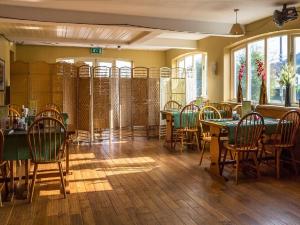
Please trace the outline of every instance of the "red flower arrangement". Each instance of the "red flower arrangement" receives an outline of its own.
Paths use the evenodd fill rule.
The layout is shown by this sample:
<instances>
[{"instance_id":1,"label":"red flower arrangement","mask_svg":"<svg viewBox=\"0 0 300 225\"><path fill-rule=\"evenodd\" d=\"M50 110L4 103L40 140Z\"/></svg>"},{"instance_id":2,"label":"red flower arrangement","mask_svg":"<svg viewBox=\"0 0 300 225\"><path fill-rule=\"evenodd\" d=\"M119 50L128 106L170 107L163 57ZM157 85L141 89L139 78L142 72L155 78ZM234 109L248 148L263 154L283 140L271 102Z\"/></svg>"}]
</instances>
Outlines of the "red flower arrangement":
<instances>
[{"instance_id":1,"label":"red flower arrangement","mask_svg":"<svg viewBox=\"0 0 300 225\"><path fill-rule=\"evenodd\" d=\"M257 59L256 58L257 72L257 76L263 78L261 79L265 81L266 79L266 73L264 68L264 64L261 60Z\"/></svg>"},{"instance_id":2,"label":"red flower arrangement","mask_svg":"<svg viewBox=\"0 0 300 225\"><path fill-rule=\"evenodd\" d=\"M245 64L243 64L245 63L241 64L239 71L238 77L239 81L241 81L243 77L245 70Z\"/></svg>"}]
</instances>

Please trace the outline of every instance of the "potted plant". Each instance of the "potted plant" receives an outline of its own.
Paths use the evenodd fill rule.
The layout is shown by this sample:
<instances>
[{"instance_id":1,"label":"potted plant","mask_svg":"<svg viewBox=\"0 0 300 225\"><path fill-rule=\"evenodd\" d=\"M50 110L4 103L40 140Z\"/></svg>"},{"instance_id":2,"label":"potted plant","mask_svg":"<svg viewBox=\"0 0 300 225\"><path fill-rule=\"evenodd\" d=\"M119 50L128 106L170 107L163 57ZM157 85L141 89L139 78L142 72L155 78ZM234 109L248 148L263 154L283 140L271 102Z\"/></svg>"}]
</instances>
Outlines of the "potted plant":
<instances>
[{"instance_id":1,"label":"potted plant","mask_svg":"<svg viewBox=\"0 0 300 225\"><path fill-rule=\"evenodd\" d=\"M256 59L257 71L257 76L261 78L261 87L260 91L259 104L267 104L267 98L266 81L266 73L264 68L264 64L260 59Z\"/></svg>"},{"instance_id":2,"label":"potted plant","mask_svg":"<svg viewBox=\"0 0 300 225\"><path fill-rule=\"evenodd\" d=\"M242 63L239 70L238 76L239 84L238 82L237 97L237 101L238 103L242 102L243 98L242 89L241 83L245 70L245 63Z\"/></svg>"},{"instance_id":3,"label":"potted plant","mask_svg":"<svg viewBox=\"0 0 300 225\"><path fill-rule=\"evenodd\" d=\"M279 83L281 86L285 86L285 105L286 107L290 107L291 105L291 86L294 81L294 79L296 74L295 73L294 67L290 64L284 64L278 76L279 80Z\"/></svg>"}]
</instances>

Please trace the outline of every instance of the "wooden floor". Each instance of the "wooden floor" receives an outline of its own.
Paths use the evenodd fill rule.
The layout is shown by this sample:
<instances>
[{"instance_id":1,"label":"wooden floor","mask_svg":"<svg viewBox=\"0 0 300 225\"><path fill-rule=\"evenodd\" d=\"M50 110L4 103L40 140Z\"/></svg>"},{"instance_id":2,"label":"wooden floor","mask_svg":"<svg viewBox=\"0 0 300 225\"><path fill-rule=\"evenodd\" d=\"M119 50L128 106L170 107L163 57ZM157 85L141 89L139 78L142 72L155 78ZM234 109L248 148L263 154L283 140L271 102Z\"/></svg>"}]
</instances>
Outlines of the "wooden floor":
<instances>
[{"instance_id":1,"label":"wooden floor","mask_svg":"<svg viewBox=\"0 0 300 225\"><path fill-rule=\"evenodd\" d=\"M103 143L92 147L84 146L72 150L70 166L73 174L69 176L71 192L65 200L59 191L59 178L39 179L37 184L33 203L29 204L23 200L17 200L13 203L5 203L4 207L0 209L0 225L48 225L81 224L98 225L113 224L117 225L148 224L175 225L180 224L227 225L235 224L254 225L262 224L295 225L300 225L300 179L295 177L277 180L270 176L264 176L259 180L249 177L242 178L240 185L235 185L231 176L229 182L221 183L210 177L203 167L207 166L209 162L206 158L202 167L198 167L199 152L171 153L164 149L161 143L156 140L137 140L127 142Z\"/></svg>"}]
</instances>

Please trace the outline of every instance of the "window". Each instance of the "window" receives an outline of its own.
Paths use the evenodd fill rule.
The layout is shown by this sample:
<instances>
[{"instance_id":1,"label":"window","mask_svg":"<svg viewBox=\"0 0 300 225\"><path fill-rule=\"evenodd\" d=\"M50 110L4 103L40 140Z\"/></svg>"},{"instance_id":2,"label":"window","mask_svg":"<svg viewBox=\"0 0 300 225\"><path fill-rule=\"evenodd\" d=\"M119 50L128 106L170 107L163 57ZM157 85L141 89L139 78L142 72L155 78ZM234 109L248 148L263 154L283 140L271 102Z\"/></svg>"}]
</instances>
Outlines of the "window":
<instances>
[{"instance_id":1,"label":"window","mask_svg":"<svg viewBox=\"0 0 300 225\"><path fill-rule=\"evenodd\" d=\"M238 86L239 78L239 72L243 64L244 66L246 62L246 48L243 48L235 51L234 52L234 97L236 98ZM247 84L246 78L246 74L244 71L243 77L241 81L242 91L243 89L243 96L245 99L246 95L246 82Z\"/></svg>"},{"instance_id":2,"label":"window","mask_svg":"<svg viewBox=\"0 0 300 225\"><path fill-rule=\"evenodd\" d=\"M197 99L197 97L206 96L206 74L205 70L206 58L206 54L197 53L193 54L182 57L176 60L176 66L180 68L184 68L186 72L185 79L185 101L188 103L193 100Z\"/></svg>"},{"instance_id":3,"label":"window","mask_svg":"<svg viewBox=\"0 0 300 225\"><path fill-rule=\"evenodd\" d=\"M232 97L236 98L237 91L239 70L244 62L247 68L242 80L243 98L257 102L259 101L261 82L261 78L257 76L257 60L263 63L267 79L267 94L269 103L278 104L284 104L285 92L284 87L280 86L278 76L281 70L282 66L288 63L288 41L289 39L287 35L283 35L279 36L274 36L245 44L243 48L235 49L232 52L233 83L233 93ZM294 62L297 75L296 74L294 97L292 98L294 102L300 98L300 37L294 37Z\"/></svg>"},{"instance_id":4,"label":"window","mask_svg":"<svg viewBox=\"0 0 300 225\"><path fill-rule=\"evenodd\" d=\"M56 62L59 62L72 63L70 64L74 63L74 59L64 59L58 58L60 59L56 59Z\"/></svg>"},{"instance_id":5,"label":"window","mask_svg":"<svg viewBox=\"0 0 300 225\"><path fill-rule=\"evenodd\" d=\"M259 101L261 82L261 78L257 76L257 60L263 62L264 64L264 40L260 40L249 44L248 47L248 85L248 94L249 98L248 99L258 102Z\"/></svg>"},{"instance_id":6,"label":"window","mask_svg":"<svg viewBox=\"0 0 300 225\"><path fill-rule=\"evenodd\" d=\"M281 87L278 81L278 75L283 65L287 63L287 36L275 36L277 37L268 38L267 41L267 80L268 94L270 103L279 103L283 104L285 96L284 95L283 87Z\"/></svg>"},{"instance_id":7,"label":"window","mask_svg":"<svg viewBox=\"0 0 300 225\"><path fill-rule=\"evenodd\" d=\"M120 68L123 67L127 67L131 68L132 66L132 62L130 61L116 60L116 67Z\"/></svg>"},{"instance_id":8,"label":"window","mask_svg":"<svg viewBox=\"0 0 300 225\"><path fill-rule=\"evenodd\" d=\"M298 103L299 102L300 96L300 37L295 37L294 42L294 60L296 76L295 79L295 99Z\"/></svg>"}]
</instances>

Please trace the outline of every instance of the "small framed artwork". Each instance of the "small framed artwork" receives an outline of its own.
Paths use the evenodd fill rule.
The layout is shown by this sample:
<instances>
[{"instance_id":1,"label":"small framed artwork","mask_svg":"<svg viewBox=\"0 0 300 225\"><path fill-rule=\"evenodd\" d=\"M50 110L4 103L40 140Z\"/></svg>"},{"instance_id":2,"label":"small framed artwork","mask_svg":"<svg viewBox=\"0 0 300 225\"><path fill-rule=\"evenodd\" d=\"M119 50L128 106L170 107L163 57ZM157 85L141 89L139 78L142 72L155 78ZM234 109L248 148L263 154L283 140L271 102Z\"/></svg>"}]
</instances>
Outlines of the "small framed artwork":
<instances>
[{"instance_id":1,"label":"small framed artwork","mask_svg":"<svg viewBox=\"0 0 300 225\"><path fill-rule=\"evenodd\" d=\"M1 59L0 60L0 91L4 91L5 89L5 61Z\"/></svg>"}]
</instances>

